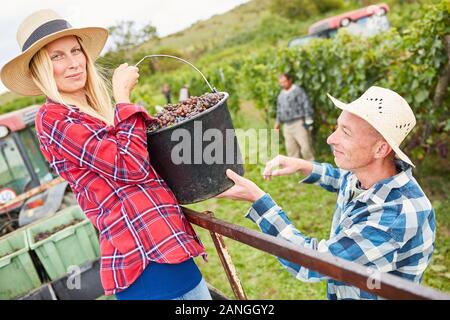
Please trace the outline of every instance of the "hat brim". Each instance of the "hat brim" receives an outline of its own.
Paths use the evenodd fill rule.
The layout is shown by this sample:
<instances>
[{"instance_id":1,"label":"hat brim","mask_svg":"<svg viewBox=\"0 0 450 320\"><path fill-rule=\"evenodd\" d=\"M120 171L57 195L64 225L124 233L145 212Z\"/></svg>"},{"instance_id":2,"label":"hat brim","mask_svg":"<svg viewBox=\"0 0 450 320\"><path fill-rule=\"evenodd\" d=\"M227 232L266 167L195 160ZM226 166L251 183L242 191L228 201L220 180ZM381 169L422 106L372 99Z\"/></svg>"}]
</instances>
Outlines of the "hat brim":
<instances>
[{"instance_id":1,"label":"hat brim","mask_svg":"<svg viewBox=\"0 0 450 320\"><path fill-rule=\"evenodd\" d=\"M396 157L404 161L413 167L415 166L410 159L399 147L392 138L382 132L378 129L376 124L374 123L363 113L354 108L350 107L350 105L343 102L335 98L327 93L327 95L331 100L336 107L342 110L347 111L361 118L369 123L373 128L379 132L392 148L396 155Z\"/></svg>"},{"instance_id":2,"label":"hat brim","mask_svg":"<svg viewBox=\"0 0 450 320\"><path fill-rule=\"evenodd\" d=\"M108 37L108 30L100 27L88 27L86 28L72 28L53 33L37 41L28 49L4 65L0 72L0 76L3 83L9 90L24 96L35 96L43 94L41 90L37 87L32 79L29 64L33 56L42 48L49 43L57 39L65 36L72 35L80 37L87 54L94 61L97 59L105 45Z\"/></svg>"}]
</instances>

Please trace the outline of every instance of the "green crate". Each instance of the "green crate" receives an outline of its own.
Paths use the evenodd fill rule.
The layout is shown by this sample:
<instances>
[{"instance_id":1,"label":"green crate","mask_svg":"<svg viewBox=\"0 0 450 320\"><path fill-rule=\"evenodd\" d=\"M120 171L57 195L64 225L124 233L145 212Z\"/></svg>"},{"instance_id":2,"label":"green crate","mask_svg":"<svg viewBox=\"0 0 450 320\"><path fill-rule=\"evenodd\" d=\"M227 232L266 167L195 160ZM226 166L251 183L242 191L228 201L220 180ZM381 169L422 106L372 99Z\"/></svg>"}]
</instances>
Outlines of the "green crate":
<instances>
[{"instance_id":1,"label":"green crate","mask_svg":"<svg viewBox=\"0 0 450 320\"><path fill-rule=\"evenodd\" d=\"M99 258L99 244L97 235L94 228L81 209L78 205L65 208L55 215L44 220L27 229L28 241L31 249L35 251L48 275L51 280L55 280L71 272L71 267L75 266L79 266L87 262L95 260ZM83 221L65 228L42 240L36 242L34 238L38 233L50 231L56 228L69 223L75 219L84 219Z\"/></svg>"},{"instance_id":2,"label":"green crate","mask_svg":"<svg viewBox=\"0 0 450 320\"><path fill-rule=\"evenodd\" d=\"M23 229L9 234L1 238L0 239L0 300L13 299L24 295L41 285L40 279L30 256L26 233Z\"/></svg>"}]
</instances>

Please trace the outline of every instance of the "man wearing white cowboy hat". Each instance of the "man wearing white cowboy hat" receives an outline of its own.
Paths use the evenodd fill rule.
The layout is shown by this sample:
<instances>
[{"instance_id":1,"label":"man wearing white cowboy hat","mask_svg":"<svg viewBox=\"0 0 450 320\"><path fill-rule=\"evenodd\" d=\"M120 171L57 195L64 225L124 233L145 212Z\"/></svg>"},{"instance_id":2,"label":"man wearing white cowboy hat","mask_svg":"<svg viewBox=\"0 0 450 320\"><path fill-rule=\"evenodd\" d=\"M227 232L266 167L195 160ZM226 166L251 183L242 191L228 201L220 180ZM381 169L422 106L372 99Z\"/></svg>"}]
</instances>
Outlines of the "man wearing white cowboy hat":
<instances>
[{"instance_id":1,"label":"man wearing white cowboy hat","mask_svg":"<svg viewBox=\"0 0 450 320\"><path fill-rule=\"evenodd\" d=\"M295 228L283 211L270 196L251 181L228 169L227 176L235 182L234 186L217 197L254 202L245 216L256 223L264 233L283 238L297 245L326 253L414 281L420 282L433 252L435 236L435 220L434 209L412 174L413 163L399 148L400 144L415 125L416 121L413 113L407 102L399 95L391 90L373 86L354 102L346 104L328 95L335 105L343 110L337 121L337 128L326 140L332 146L336 168L329 164L306 161L301 159L278 156L267 163L263 174L265 179L300 172L308 176L300 182L316 184L327 190L338 194L337 202L329 239L319 240L307 236ZM376 295L329 278L317 272L285 260L279 259L283 266L298 279L309 282L327 280L327 295L329 299L379 299Z\"/></svg>"}]
</instances>

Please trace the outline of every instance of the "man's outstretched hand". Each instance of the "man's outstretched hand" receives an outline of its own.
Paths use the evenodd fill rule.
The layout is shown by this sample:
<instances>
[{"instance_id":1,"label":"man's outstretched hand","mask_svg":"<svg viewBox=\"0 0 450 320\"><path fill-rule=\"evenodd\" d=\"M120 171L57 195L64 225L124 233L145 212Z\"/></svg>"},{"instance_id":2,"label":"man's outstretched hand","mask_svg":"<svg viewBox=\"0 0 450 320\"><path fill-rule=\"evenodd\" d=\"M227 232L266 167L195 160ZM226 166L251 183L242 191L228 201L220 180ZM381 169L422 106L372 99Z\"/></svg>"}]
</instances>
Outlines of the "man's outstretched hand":
<instances>
[{"instance_id":1,"label":"man's outstretched hand","mask_svg":"<svg viewBox=\"0 0 450 320\"><path fill-rule=\"evenodd\" d=\"M252 202L254 202L263 196L265 192L259 188L256 184L249 180L241 176L230 169L227 169L226 174L228 178L232 180L235 184L234 186L222 193L215 197L220 198L228 198L234 200L242 200Z\"/></svg>"},{"instance_id":2,"label":"man's outstretched hand","mask_svg":"<svg viewBox=\"0 0 450 320\"><path fill-rule=\"evenodd\" d=\"M311 162L298 158L284 156L282 155L278 155L273 159L267 162L263 174L264 180L271 180L272 176L277 176L290 175L299 172L299 171L305 174L310 174L312 170L312 166Z\"/></svg>"},{"instance_id":3,"label":"man's outstretched hand","mask_svg":"<svg viewBox=\"0 0 450 320\"><path fill-rule=\"evenodd\" d=\"M234 200L241 200L254 202L263 196L266 193L262 190L254 183L250 180L239 175L230 169L227 169L226 173L227 177L233 181L235 185L226 191L215 197L220 198L228 198ZM312 170L312 164L310 161L306 161L302 159L289 157L279 155L267 163L263 173L264 179L269 180L274 176L280 176L293 174L300 171L305 174L310 174Z\"/></svg>"}]
</instances>

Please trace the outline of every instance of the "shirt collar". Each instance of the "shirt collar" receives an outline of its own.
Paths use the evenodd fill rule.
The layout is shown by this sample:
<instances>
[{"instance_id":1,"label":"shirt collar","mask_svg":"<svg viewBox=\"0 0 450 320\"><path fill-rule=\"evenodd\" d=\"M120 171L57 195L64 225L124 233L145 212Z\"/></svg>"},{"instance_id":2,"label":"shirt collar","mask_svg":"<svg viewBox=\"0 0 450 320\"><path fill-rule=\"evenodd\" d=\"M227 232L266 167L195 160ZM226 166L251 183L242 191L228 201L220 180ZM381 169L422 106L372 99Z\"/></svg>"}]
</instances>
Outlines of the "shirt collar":
<instances>
[{"instance_id":1,"label":"shirt collar","mask_svg":"<svg viewBox=\"0 0 450 320\"><path fill-rule=\"evenodd\" d=\"M287 89L283 89L284 92L287 93L291 92L296 86L295 84L292 84L290 88L286 90Z\"/></svg>"},{"instance_id":2,"label":"shirt collar","mask_svg":"<svg viewBox=\"0 0 450 320\"><path fill-rule=\"evenodd\" d=\"M59 102L55 101L49 97L47 95L46 98L46 104L54 104L63 105L68 107L71 108L78 110L81 110L75 105L67 104L63 104Z\"/></svg>"},{"instance_id":3,"label":"shirt collar","mask_svg":"<svg viewBox=\"0 0 450 320\"><path fill-rule=\"evenodd\" d=\"M371 199L374 203L379 204L384 203L391 190L400 188L406 185L412 178L412 167L404 161L399 160L395 160L395 164L397 169L399 173L391 177L381 180L373 185L373 186L355 198L355 200L358 200L362 202L367 202ZM352 175L352 179L356 179L356 175Z\"/></svg>"}]
</instances>

